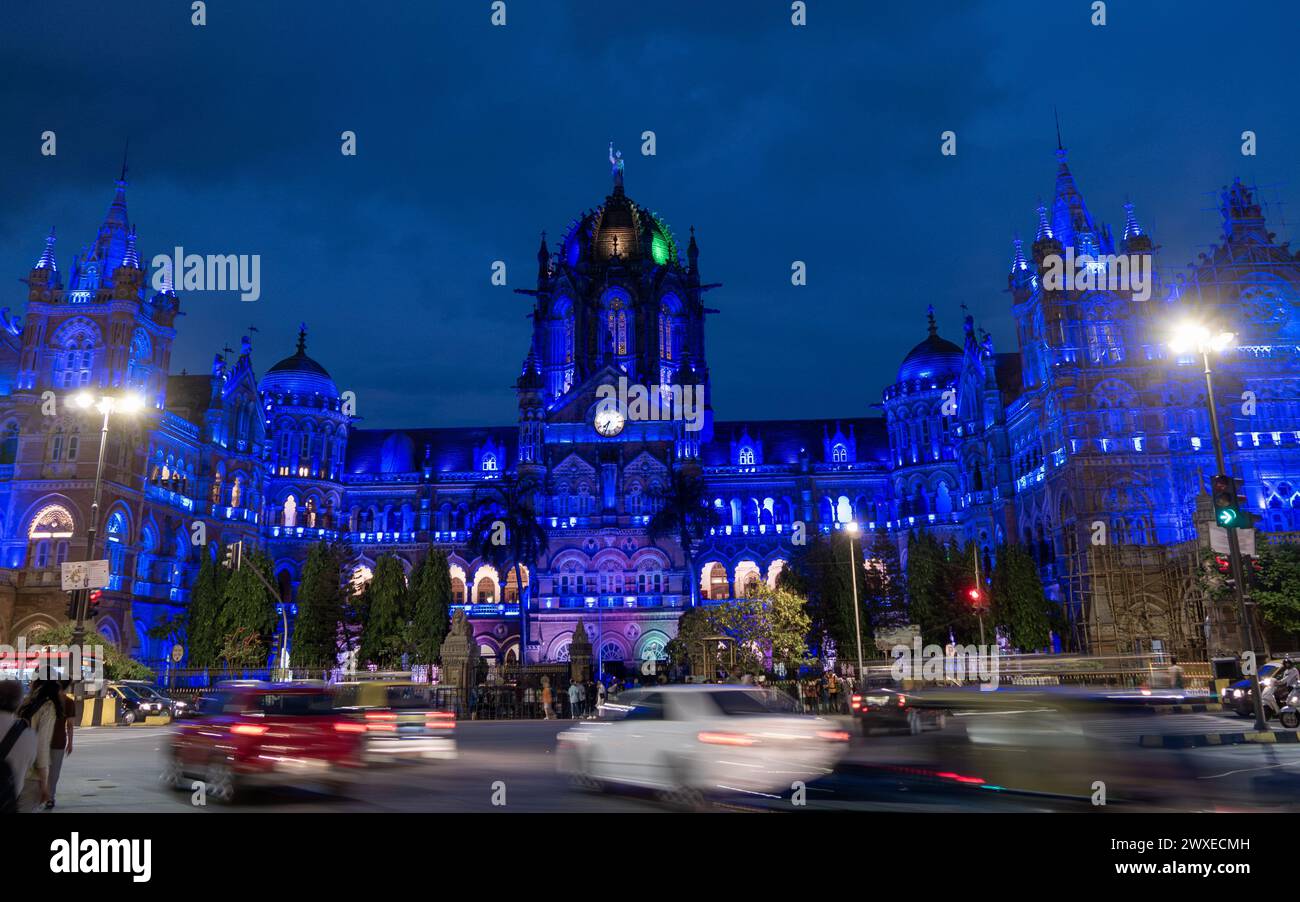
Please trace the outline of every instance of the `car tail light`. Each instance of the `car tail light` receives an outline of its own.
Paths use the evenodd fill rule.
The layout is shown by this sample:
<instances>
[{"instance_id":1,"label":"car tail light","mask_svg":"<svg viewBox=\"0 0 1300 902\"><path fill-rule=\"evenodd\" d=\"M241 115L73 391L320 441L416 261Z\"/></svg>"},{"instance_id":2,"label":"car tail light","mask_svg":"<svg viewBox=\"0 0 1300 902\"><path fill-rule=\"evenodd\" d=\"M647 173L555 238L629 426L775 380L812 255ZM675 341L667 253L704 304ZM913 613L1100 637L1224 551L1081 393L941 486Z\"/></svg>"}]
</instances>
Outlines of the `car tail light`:
<instances>
[{"instance_id":1,"label":"car tail light","mask_svg":"<svg viewBox=\"0 0 1300 902\"><path fill-rule=\"evenodd\" d=\"M231 733L239 735L260 736L268 732L269 727L264 725L246 724L236 724L231 727Z\"/></svg>"},{"instance_id":2,"label":"car tail light","mask_svg":"<svg viewBox=\"0 0 1300 902\"><path fill-rule=\"evenodd\" d=\"M340 721L334 723L334 728L336 732L345 733L365 733L367 728L365 724L348 721Z\"/></svg>"},{"instance_id":3,"label":"car tail light","mask_svg":"<svg viewBox=\"0 0 1300 902\"><path fill-rule=\"evenodd\" d=\"M906 707L906 698L901 694L897 697L898 701L898 707Z\"/></svg>"},{"instance_id":4,"label":"car tail light","mask_svg":"<svg viewBox=\"0 0 1300 902\"><path fill-rule=\"evenodd\" d=\"M430 728L441 729L454 729L455 725L455 716L453 712L438 711L426 713L426 726Z\"/></svg>"},{"instance_id":5,"label":"car tail light","mask_svg":"<svg viewBox=\"0 0 1300 902\"><path fill-rule=\"evenodd\" d=\"M849 741L850 737L849 733L845 731L836 731L825 730L816 732L817 737L824 740L838 742L845 742Z\"/></svg>"},{"instance_id":6,"label":"car tail light","mask_svg":"<svg viewBox=\"0 0 1300 902\"><path fill-rule=\"evenodd\" d=\"M851 709L856 711L860 709L862 705L862 696L855 694L851 696Z\"/></svg>"},{"instance_id":7,"label":"car tail light","mask_svg":"<svg viewBox=\"0 0 1300 902\"><path fill-rule=\"evenodd\" d=\"M951 772L939 772L935 775L941 778L953 780L960 783L979 785L987 782L981 777L962 775Z\"/></svg>"},{"instance_id":8,"label":"car tail light","mask_svg":"<svg viewBox=\"0 0 1300 902\"><path fill-rule=\"evenodd\" d=\"M714 731L707 731L698 733L697 738L702 743L736 746L751 746L757 744L758 740L752 736L744 734Z\"/></svg>"},{"instance_id":9,"label":"car tail light","mask_svg":"<svg viewBox=\"0 0 1300 902\"><path fill-rule=\"evenodd\" d=\"M365 715L367 729L373 732L397 732L397 727L395 722L397 718L396 714L388 712L367 712Z\"/></svg>"}]
</instances>

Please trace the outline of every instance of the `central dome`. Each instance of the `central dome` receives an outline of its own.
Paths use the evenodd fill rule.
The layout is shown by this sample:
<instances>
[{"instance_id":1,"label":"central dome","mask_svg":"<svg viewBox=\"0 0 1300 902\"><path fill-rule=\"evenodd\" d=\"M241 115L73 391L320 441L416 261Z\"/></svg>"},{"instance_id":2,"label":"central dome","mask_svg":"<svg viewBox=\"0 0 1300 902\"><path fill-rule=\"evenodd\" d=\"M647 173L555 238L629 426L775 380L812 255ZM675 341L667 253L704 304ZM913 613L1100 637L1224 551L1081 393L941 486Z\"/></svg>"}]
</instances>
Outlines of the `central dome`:
<instances>
[{"instance_id":1,"label":"central dome","mask_svg":"<svg viewBox=\"0 0 1300 902\"><path fill-rule=\"evenodd\" d=\"M964 354L962 348L951 342L938 336L932 308L929 314L929 335L908 353L900 365L896 381L900 383L918 380L945 380L959 375Z\"/></svg>"},{"instance_id":2,"label":"central dome","mask_svg":"<svg viewBox=\"0 0 1300 902\"><path fill-rule=\"evenodd\" d=\"M571 224L563 244L563 261L570 266L576 266L583 260L599 264L605 263L616 256L623 261L645 259L657 266L676 265L678 261L676 244L668 227L656 214L628 198L621 186L617 186L602 205Z\"/></svg>"}]
</instances>

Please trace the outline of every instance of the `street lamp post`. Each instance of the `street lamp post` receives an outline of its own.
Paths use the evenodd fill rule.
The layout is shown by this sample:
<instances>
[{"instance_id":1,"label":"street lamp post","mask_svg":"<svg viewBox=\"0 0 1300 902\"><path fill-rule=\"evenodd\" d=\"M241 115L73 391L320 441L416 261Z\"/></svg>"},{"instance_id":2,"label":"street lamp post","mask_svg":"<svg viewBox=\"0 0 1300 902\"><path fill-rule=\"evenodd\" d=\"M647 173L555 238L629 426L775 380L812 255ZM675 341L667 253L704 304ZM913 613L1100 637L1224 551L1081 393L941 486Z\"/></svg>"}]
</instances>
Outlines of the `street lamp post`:
<instances>
[{"instance_id":1,"label":"street lamp post","mask_svg":"<svg viewBox=\"0 0 1300 902\"><path fill-rule=\"evenodd\" d=\"M120 396L105 395L96 398L85 391L73 397L72 405L84 410L94 406L102 413L102 422L91 508L88 523L85 558L87 562L94 560L94 552L99 516L106 448L110 417L114 411L132 415L143 408L143 400L138 396L129 394ZM72 641L73 646L78 646L84 641L89 589L77 589L76 613Z\"/></svg>"},{"instance_id":2,"label":"street lamp post","mask_svg":"<svg viewBox=\"0 0 1300 902\"><path fill-rule=\"evenodd\" d=\"M1175 353L1183 354L1194 351L1202 357L1206 390L1206 398L1218 473L1228 477L1222 437L1217 414L1209 353L1222 351L1233 344L1234 336L1231 332L1213 333L1203 325L1188 323L1178 327L1169 345ZM1245 603L1241 554L1236 529L1230 525L1225 527L1227 538L1234 593L1239 619L1239 640L1244 649L1254 652L1254 637ZM1268 730L1260 695L1257 667L1253 667L1249 675L1255 716L1255 730L1262 732Z\"/></svg>"},{"instance_id":3,"label":"street lamp post","mask_svg":"<svg viewBox=\"0 0 1300 902\"><path fill-rule=\"evenodd\" d=\"M846 531L849 536L849 558L851 574L857 657L857 678L859 687L863 686L864 674L864 665L861 636L859 605L856 581L856 575L858 567L855 557L853 538L859 532L859 524L855 521L850 521L846 526Z\"/></svg>"}]
</instances>

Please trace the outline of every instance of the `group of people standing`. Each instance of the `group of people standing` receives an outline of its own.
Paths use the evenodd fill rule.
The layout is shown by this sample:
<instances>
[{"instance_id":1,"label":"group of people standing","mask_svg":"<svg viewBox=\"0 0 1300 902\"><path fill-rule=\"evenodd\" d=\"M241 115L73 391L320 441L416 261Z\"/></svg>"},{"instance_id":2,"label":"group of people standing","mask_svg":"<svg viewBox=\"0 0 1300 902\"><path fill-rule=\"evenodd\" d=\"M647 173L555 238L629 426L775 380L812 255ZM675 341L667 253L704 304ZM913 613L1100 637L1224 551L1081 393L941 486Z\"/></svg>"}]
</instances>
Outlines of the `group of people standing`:
<instances>
[{"instance_id":1,"label":"group of people standing","mask_svg":"<svg viewBox=\"0 0 1300 902\"><path fill-rule=\"evenodd\" d=\"M72 753L76 706L63 680L35 679L24 697L20 683L11 679L0 679L0 813L28 813L51 809L55 806L55 795L64 759Z\"/></svg>"},{"instance_id":2,"label":"group of people standing","mask_svg":"<svg viewBox=\"0 0 1300 902\"><path fill-rule=\"evenodd\" d=\"M617 677L613 677L608 688L602 678L593 677L585 681L575 680L570 683L566 691L569 703L570 717L577 719L593 719L597 717L608 699L617 695L624 688L621 680ZM557 719L556 700L549 678L543 677L540 697L544 720Z\"/></svg>"},{"instance_id":3,"label":"group of people standing","mask_svg":"<svg viewBox=\"0 0 1300 902\"><path fill-rule=\"evenodd\" d=\"M837 675L834 671L828 670L821 676L799 681L800 694L805 710L823 713L841 713L844 708L844 697L847 693L846 681Z\"/></svg>"}]
</instances>

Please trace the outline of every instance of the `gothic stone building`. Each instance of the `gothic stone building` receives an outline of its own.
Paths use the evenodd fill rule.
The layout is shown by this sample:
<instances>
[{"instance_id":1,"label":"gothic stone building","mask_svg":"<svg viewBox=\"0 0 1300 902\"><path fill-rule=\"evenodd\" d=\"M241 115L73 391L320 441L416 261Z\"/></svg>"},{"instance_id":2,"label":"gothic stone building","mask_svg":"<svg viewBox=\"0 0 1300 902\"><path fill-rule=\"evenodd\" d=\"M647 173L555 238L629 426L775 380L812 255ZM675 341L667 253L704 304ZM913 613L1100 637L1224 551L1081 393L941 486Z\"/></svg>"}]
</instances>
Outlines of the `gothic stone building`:
<instances>
[{"instance_id":1,"label":"gothic stone building","mask_svg":"<svg viewBox=\"0 0 1300 902\"><path fill-rule=\"evenodd\" d=\"M520 597L528 597L529 661L562 661L580 616L607 668L660 655L695 584L704 603L743 595L756 580L774 582L799 530L831 532L852 521L905 540L916 529L976 543L987 571L1001 542L1023 542L1038 562L1050 594L1067 612L1076 644L1097 652L1205 651L1207 611L1196 592L1197 498L1214 467L1200 366L1167 350L1168 332L1189 314L1231 328L1239 338L1217 372L1230 463L1264 532L1295 531L1300 513L1300 259L1267 230L1260 205L1240 181L1221 194L1222 240L1175 279L1160 267L1155 243L1127 204L1120 234L1093 218L1060 149L1053 201L1039 208L1034 243L1015 242L1008 286L1018 329L1018 350L1002 354L967 315L956 343L941 337L934 315L872 414L868 400L839 420L715 421L705 336L708 311L694 233L683 250L663 219L627 196L619 169L610 195L571 224L558 246L538 248L531 337L517 381L518 423L510 427L355 429L330 373L299 346L257 380L248 338L233 364L218 354L209 375L168 375L180 298L174 289L149 290L121 182L99 233L62 273L52 233L30 276L26 312L0 323L0 640L64 619L58 566L83 557L98 444L98 422L62 403L76 389L131 389L147 398L146 413L110 428L97 556L110 560L111 577L96 626L142 659L157 662L167 650L146 631L185 605L201 556L240 538L268 550L290 609L307 549L321 539L345 539L356 551L359 582L380 554L396 554L408 570L434 545L450 554L456 600L470 614L483 655L500 662L520 657ZM535 476L544 487L540 512L550 547L520 585L467 552L467 528L485 487L516 474ZM721 521L688 570L677 543L648 535L653 503L678 467L701 471ZM1043 277L1051 257L1072 248L1078 254L1148 256L1158 288L1145 302L1126 289L1048 287ZM599 418L598 390L623 378L640 385L673 385L699 395L698 419ZM192 542L198 522L208 547Z\"/></svg>"}]
</instances>

